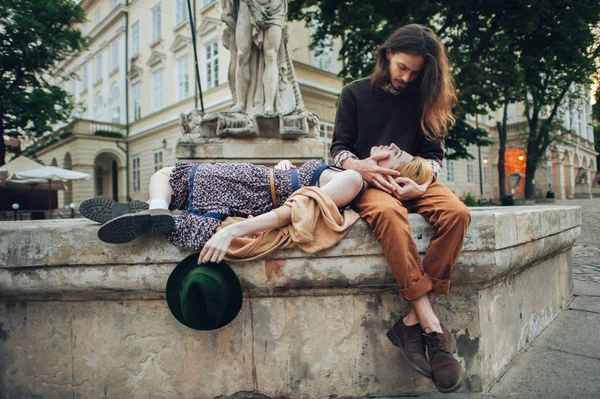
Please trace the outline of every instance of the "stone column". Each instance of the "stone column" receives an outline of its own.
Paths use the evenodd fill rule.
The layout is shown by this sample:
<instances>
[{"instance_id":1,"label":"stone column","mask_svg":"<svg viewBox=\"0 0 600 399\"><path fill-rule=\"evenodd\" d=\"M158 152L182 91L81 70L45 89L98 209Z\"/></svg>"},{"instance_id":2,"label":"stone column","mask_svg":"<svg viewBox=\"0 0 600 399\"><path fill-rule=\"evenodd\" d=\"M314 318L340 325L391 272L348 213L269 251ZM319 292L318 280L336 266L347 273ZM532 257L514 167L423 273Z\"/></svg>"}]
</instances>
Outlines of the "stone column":
<instances>
[{"instance_id":1,"label":"stone column","mask_svg":"<svg viewBox=\"0 0 600 399\"><path fill-rule=\"evenodd\" d=\"M124 202L128 202L127 199L127 179L126 168L123 164L123 166L118 166L118 180L119 178L118 187L118 201L124 203Z\"/></svg>"},{"instance_id":2,"label":"stone column","mask_svg":"<svg viewBox=\"0 0 600 399\"><path fill-rule=\"evenodd\" d=\"M567 164L568 170L567 182L569 189L569 194L568 199L573 199L574 197L575 183L575 176L574 167L571 160L570 159L568 166Z\"/></svg>"},{"instance_id":3,"label":"stone column","mask_svg":"<svg viewBox=\"0 0 600 399\"><path fill-rule=\"evenodd\" d=\"M558 187L555 188L558 198L562 200L566 199L565 181L564 170L564 165L558 160L557 159L558 181Z\"/></svg>"},{"instance_id":4,"label":"stone column","mask_svg":"<svg viewBox=\"0 0 600 399\"><path fill-rule=\"evenodd\" d=\"M594 176L595 173L594 172L590 167L588 167L587 172L588 177L587 178L587 192L589 195L589 199L593 198L592 189L592 183Z\"/></svg>"},{"instance_id":5,"label":"stone column","mask_svg":"<svg viewBox=\"0 0 600 399\"><path fill-rule=\"evenodd\" d=\"M72 170L87 173L91 176L89 180L74 180L72 183L73 195L72 199L74 203L78 205L86 199L94 197L94 165L74 165Z\"/></svg>"}]
</instances>

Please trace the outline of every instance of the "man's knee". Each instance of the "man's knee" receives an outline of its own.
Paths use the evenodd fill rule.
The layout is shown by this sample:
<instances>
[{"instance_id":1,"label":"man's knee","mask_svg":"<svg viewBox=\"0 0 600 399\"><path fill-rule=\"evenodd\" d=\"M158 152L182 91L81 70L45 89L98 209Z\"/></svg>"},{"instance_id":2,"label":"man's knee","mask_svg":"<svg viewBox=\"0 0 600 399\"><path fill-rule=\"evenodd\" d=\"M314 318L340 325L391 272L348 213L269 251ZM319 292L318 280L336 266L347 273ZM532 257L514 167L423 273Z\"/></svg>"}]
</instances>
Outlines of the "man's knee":
<instances>
[{"instance_id":1,"label":"man's knee","mask_svg":"<svg viewBox=\"0 0 600 399\"><path fill-rule=\"evenodd\" d=\"M471 215L469 210L462 202L458 201L457 203L452 206L447 208L444 212L444 219L449 226L462 228L466 229L469 225L471 220Z\"/></svg>"}]
</instances>

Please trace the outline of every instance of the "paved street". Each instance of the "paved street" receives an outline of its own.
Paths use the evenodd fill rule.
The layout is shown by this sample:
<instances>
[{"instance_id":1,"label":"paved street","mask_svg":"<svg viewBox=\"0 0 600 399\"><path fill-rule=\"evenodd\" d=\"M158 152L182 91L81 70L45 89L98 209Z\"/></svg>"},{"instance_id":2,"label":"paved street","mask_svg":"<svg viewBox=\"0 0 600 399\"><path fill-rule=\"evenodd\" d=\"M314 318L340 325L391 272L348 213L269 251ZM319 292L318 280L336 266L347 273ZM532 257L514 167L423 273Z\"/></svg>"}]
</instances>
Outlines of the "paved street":
<instances>
[{"instance_id":1,"label":"paved street","mask_svg":"<svg viewBox=\"0 0 600 399\"><path fill-rule=\"evenodd\" d=\"M582 227L581 236L577 242L573 249L574 272L574 279L584 282L596 283L600 284L600 198L583 200L574 200L558 201L557 204L564 205L573 205L580 206L582 211Z\"/></svg>"}]
</instances>

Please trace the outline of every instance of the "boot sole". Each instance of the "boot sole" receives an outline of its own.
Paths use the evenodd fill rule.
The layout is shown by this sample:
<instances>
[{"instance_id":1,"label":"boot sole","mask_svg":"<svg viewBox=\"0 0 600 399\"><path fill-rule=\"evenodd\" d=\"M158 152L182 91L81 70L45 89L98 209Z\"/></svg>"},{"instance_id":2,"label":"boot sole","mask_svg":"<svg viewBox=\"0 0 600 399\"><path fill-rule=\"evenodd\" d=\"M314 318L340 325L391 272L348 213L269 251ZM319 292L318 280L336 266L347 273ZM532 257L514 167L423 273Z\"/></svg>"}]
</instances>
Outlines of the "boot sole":
<instances>
[{"instance_id":1,"label":"boot sole","mask_svg":"<svg viewBox=\"0 0 600 399\"><path fill-rule=\"evenodd\" d=\"M129 213L133 213L148 209L149 205L144 202L136 201L126 204L119 203L107 198L92 198L82 202L79 207L79 211L81 215L93 221L103 224L115 218Z\"/></svg>"},{"instance_id":2,"label":"boot sole","mask_svg":"<svg viewBox=\"0 0 600 399\"><path fill-rule=\"evenodd\" d=\"M128 214L114 219L103 225L98 231L98 236L100 240L107 243L116 244L127 243L142 235L151 234L164 234L172 231L175 225L175 220L173 216L169 214L144 215Z\"/></svg>"},{"instance_id":3,"label":"boot sole","mask_svg":"<svg viewBox=\"0 0 600 399\"><path fill-rule=\"evenodd\" d=\"M432 378L432 374L428 372L410 360L403 350L402 344L400 339L391 328L386 334L388 338L392 343L392 344L400 349L400 354L402 359L414 370L423 376L430 379Z\"/></svg>"}]
</instances>

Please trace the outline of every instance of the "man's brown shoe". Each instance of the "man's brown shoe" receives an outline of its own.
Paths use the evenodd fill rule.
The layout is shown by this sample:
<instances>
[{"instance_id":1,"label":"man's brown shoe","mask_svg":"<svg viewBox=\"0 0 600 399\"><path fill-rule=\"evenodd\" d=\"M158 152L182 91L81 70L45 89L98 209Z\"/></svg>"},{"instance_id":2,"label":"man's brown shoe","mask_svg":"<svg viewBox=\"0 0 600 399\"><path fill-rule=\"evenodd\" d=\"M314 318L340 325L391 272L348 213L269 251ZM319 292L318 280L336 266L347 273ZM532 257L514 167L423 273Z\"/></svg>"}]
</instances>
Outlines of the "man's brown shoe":
<instances>
[{"instance_id":1,"label":"man's brown shoe","mask_svg":"<svg viewBox=\"0 0 600 399\"><path fill-rule=\"evenodd\" d=\"M424 341L427 348L429 360L432 372L432 379L437 389L443 393L449 393L454 392L461 388L463 376L462 368L458 361L453 357L450 340L446 335L434 332L428 334L424 334Z\"/></svg>"},{"instance_id":2,"label":"man's brown shoe","mask_svg":"<svg viewBox=\"0 0 600 399\"><path fill-rule=\"evenodd\" d=\"M406 326L401 317L387 333L387 336L394 345L400 348L400 353L402 358L409 366L422 375L428 378L432 378L431 367L427 359L425 352L425 346L423 338L423 333L419 324L412 326Z\"/></svg>"},{"instance_id":3,"label":"man's brown shoe","mask_svg":"<svg viewBox=\"0 0 600 399\"><path fill-rule=\"evenodd\" d=\"M133 240L140 235L162 233L167 233L174 229L175 223L174 217L169 210L163 209L154 209L152 210L146 210L121 216L111 220L102 226L98 232L98 237L103 241L109 243L126 243Z\"/></svg>"}]
</instances>

